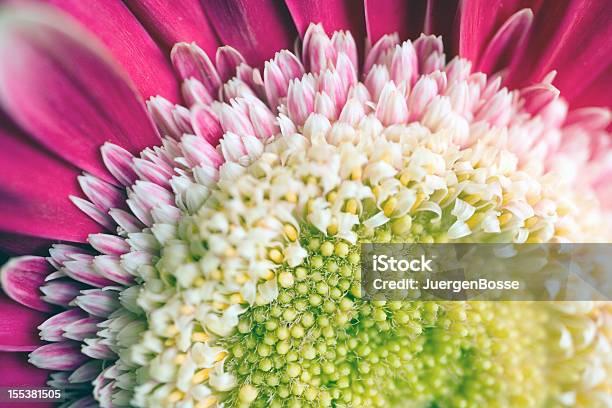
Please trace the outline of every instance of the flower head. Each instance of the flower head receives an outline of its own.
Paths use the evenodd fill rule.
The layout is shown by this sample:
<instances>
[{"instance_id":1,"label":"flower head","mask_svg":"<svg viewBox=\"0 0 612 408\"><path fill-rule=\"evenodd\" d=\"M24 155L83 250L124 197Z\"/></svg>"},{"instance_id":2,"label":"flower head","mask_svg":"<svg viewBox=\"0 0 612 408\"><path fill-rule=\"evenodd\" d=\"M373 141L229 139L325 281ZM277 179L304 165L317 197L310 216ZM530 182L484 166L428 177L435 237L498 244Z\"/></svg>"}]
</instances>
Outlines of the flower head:
<instances>
[{"instance_id":1,"label":"flower head","mask_svg":"<svg viewBox=\"0 0 612 408\"><path fill-rule=\"evenodd\" d=\"M48 384L65 390L74 406L175 406L179 407L302 406L495 406L601 405L610 402L610 304L596 303L366 301L360 297L360 242L608 242L609 194L602 182L611 165L607 145L610 114L606 108L570 109L553 84L554 70L531 85L519 85L518 58L535 19L531 10L516 11L485 44L461 44L460 56L449 58L440 36L424 35L402 42L397 33L378 36L375 15L389 10L368 5L372 41L361 55L356 31L326 32L322 24L309 24L295 53L281 48L261 66L255 46L243 54L228 45L217 49L215 61L195 42L179 42L172 46L169 59L181 79L182 105L174 103L174 95L152 96L141 110L133 90L97 43L77 42L78 27L49 23L30 12L8 11L0 31L0 54L22 42L31 48L22 54L24 62L40 47L49 48L50 62L62 63L47 41L64 43L77 50L83 63L98 63L102 79L118 86L107 94L101 80L79 105L87 116L94 103L107 100L113 105L92 124L104 137L90 141L86 153L69 142L54 145L62 125L27 123L33 112L48 113L53 104L44 98L34 101L32 110L19 108L14 99L30 85L13 86L8 75L16 64L0 70L0 86L8 95L0 100L16 122L84 171L77 179L84 197L66 187L64 196L106 231L90 228L85 245L53 243L47 257L22 257L9 261L2 269L2 288L14 301L50 315L38 328L44 345L32 347L29 363L53 371ZM73 79L63 85L75 93L84 74L72 67L62 65L57 77ZM308 6L290 0L288 7L299 29ZM65 225L45 237L78 240ZM104 167L88 162L89 147L99 149ZM135 5L134 13L152 20L151 10ZM208 7L208 19L219 18L221 7ZM16 149L25 149L22 139L8 138ZM469 9L461 14L462 24L471 24ZM50 179L66 179L73 173L60 171ZM424 31L431 31L432 17L427 17ZM162 44L173 36L159 32ZM58 119L71 132L77 128ZM26 224L15 231L31 232Z\"/></svg>"}]
</instances>

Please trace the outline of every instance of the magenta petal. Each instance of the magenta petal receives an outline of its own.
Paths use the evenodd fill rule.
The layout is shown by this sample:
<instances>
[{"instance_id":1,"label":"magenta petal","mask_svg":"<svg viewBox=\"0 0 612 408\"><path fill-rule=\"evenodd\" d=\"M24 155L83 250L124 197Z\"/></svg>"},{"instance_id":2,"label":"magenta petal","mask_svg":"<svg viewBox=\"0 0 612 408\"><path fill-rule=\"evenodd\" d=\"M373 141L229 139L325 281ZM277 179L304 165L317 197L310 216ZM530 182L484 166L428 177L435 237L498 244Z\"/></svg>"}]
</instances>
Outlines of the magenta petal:
<instances>
[{"instance_id":1,"label":"magenta petal","mask_svg":"<svg viewBox=\"0 0 612 408\"><path fill-rule=\"evenodd\" d=\"M521 0L466 0L461 2L459 9L459 13L458 24L459 22L458 43L459 55L472 61L477 61L482 52L485 48L487 41L492 38L493 34L499 26L505 22L510 16L520 9ZM445 46L447 42L445 38Z\"/></svg>"},{"instance_id":2,"label":"magenta petal","mask_svg":"<svg viewBox=\"0 0 612 408\"><path fill-rule=\"evenodd\" d=\"M102 229L70 202L69 195L80 195L77 183L78 170L57 159L20 135L10 133L0 127L0 139L2 146L0 153L0 173L4 179L0 188L0 223L0 230L41 238L85 242L88 234L98 232Z\"/></svg>"},{"instance_id":3,"label":"magenta petal","mask_svg":"<svg viewBox=\"0 0 612 408\"><path fill-rule=\"evenodd\" d=\"M292 49L294 41L297 35L287 10L280 1L270 0L208 0L202 3L206 13L223 44L232 46L240 52L251 65L261 67L265 61L274 57L274 53L284 49Z\"/></svg>"},{"instance_id":4,"label":"magenta petal","mask_svg":"<svg viewBox=\"0 0 612 408\"><path fill-rule=\"evenodd\" d=\"M23 388L28 387L32 388L41 387L47 387L46 382L50 373L49 371L37 368L29 363L27 357L27 353L4 352L0 352L0 387L11 387L15 388L19 387ZM52 408L57 406L57 404L44 402L36 403L28 402L27 404L22 401L13 403L5 402L1 403L1 408Z\"/></svg>"},{"instance_id":5,"label":"magenta petal","mask_svg":"<svg viewBox=\"0 0 612 408\"><path fill-rule=\"evenodd\" d=\"M111 52L113 56L123 67L135 84L139 92L145 99L151 96L160 94L175 102L179 102L179 84L167 59L167 53L160 49L145 29L150 27L146 24L155 21L146 19L144 14L137 13L136 9L132 9L138 18L144 17L144 28L121 0L44 0L55 5L73 16L98 37ZM156 11L160 11L166 7L177 8L186 1L145 1L141 3L153 3L161 5ZM161 27L166 27L168 31L176 32L184 24L172 24L167 20ZM200 26L200 32L205 33L206 26ZM163 17L159 14L160 21L164 21Z\"/></svg>"},{"instance_id":6,"label":"magenta petal","mask_svg":"<svg viewBox=\"0 0 612 408\"><path fill-rule=\"evenodd\" d=\"M612 81L610 81L611 76L610 72L604 72L587 87L571 100L572 108L593 106L610 107L612 106Z\"/></svg>"},{"instance_id":7,"label":"magenta petal","mask_svg":"<svg viewBox=\"0 0 612 408\"><path fill-rule=\"evenodd\" d=\"M53 271L53 267L43 257L25 256L9 260L0 271L0 281L3 290L10 298L19 303L30 308L44 312L48 312L52 310L52 306L41 300L42 293L38 290L48 274Z\"/></svg>"},{"instance_id":8,"label":"magenta petal","mask_svg":"<svg viewBox=\"0 0 612 408\"><path fill-rule=\"evenodd\" d=\"M485 73L492 74L508 67L519 55L519 51L521 51L531 27L533 20L533 12L529 9L524 9L511 16L496 33L483 53L477 66L477 70Z\"/></svg>"},{"instance_id":9,"label":"magenta petal","mask_svg":"<svg viewBox=\"0 0 612 408\"><path fill-rule=\"evenodd\" d=\"M0 104L17 123L41 143L68 161L87 171L109 181L113 180L101 164L99 148L105 141L112 141L134 152L159 142L159 137L142 103L129 79L94 37L60 13L39 7L25 10L13 9L4 13L0 27L0 60L4 61L0 67Z\"/></svg>"},{"instance_id":10,"label":"magenta petal","mask_svg":"<svg viewBox=\"0 0 612 408\"><path fill-rule=\"evenodd\" d=\"M569 100L571 106L574 97L586 93L595 99L597 104L609 99L610 91L610 74L612 70L612 25L609 20L612 15L612 3L608 0L597 0L593 1L578 1L570 2L568 7L557 15L556 21L543 17L535 23L540 26L551 25L555 27L554 32L548 38L544 32L541 36L546 38L546 42L539 49L539 44L528 49L529 60L533 60L535 66L531 71L532 75L531 80L536 81L540 80L552 70L557 70L559 74L555 78L554 85L559 88L563 97ZM538 36L543 27L537 27L534 36ZM592 87L596 81L604 87ZM580 106L589 105L589 102L581 102Z\"/></svg>"},{"instance_id":11,"label":"magenta petal","mask_svg":"<svg viewBox=\"0 0 612 408\"><path fill-rule=\"evenodd\" d=\"M322 23L326 32L330 35L333 31L344 30L349 30L353 36L358 47L361 49L364 43L365 37L365 23L363 3L359 1L349 0L313 0L309 1L295 0L285 0L297 29L301 36L303 36L311 22L316 23Z\"/></svg>"},{"instance_id":12,"label":"magenta petal","mask_svg":"<svg viewBox=\"0 0 612 408\"><path fill-rule=\"evenodd\" d=\"M19 304L8 298L4 293L0 292L0 351L30 351L35 349L40 346L41 342L38 335L37 326L45 320L45 314L34 310Z\"/></svg>"},{"instance_id":13,"label":"magenta petal","mask_svg":"<svg viewBox=\"0 0 612 408\"><path fill-rule=\"evenodd\" d=\"M36 254L38 255L45 254L52 243L50 240L36 237L21 235L13 233L6 233L0 232L0 250L9 255L17 255Z\"/></svg>"},{"instance_id":14,"label":"magenta petal","mask_svg":"<svg viewBox=\"0 0 612 408\"><path fill-rule=\"evenodd\" d=\"M365 0L364 5L368 39L372 45L381 38L384 34L398 33L401 40L412 39L416 39L423 30L426 8L426 2L408 2L404 0Z\"/></svg>"},{"instance_id":15,"label":"magenta petal","mask_svg":"<svg viewBox=\"0 0 612 408\"><path fill-rule=\"evenodd\" d=\"M27 353L0 352L0 382L0 387L5 387L16 386L25 387L29 386L34 387L44 387L50 371L38 369L27 362ZM25 407L23 403L13 405L16 407ZM38 407L38 405L32 404L32 406ZM3 404L2 407L9 406ZM46 406L52 406L50 403Z\"/></svg>"},{"instance_id":16,"label":"magenta petal","mask_svg":"<svg viewBox=\"0 0 612 408\"><path fill-rule=\"evenodd\" d=\"M426 34L432 34L438 36L442 36L445 40L445 52L450 56L456 55L458 51L458 46L457 41L453 41L453 38L456 33L455 28L458 19L458 8L461 2L460 0L428 0L424 19L423 32ZM512 2L505 3L512 5Z\"/></svg>"},{"instance_id":17,"label":"magenta petal","mask_svg":"<svg viewBox=\"0 0 612 408\"><path fill-rule=\"evenodd\" d=\"M210 55L214 55L219 44L215 33L208 21L199 0L164 1L154 0L123 0L144 26L160 43L168 52L177 42L195 42L206 52Z\"/></svg>"}]
</instances>

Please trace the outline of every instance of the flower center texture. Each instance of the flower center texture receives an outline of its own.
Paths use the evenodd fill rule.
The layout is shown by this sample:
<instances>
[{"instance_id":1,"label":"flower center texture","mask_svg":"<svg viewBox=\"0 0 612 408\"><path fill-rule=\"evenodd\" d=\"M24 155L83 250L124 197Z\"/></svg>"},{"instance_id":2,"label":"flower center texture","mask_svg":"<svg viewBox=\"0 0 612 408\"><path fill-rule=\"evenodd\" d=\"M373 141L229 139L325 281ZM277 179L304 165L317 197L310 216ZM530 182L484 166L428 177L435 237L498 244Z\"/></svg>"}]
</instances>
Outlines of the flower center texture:
<instances>
[{"instance_id":1,"label":"flower center texture","mask_svg":"<svg viewBox=\"0 0 612 408\"><path fill-rule=\"evenodd\" d=\"M140 299L149 317L149 330L136 347L140 354L158 354L145 365L152 379L140 388L150 405L161 403L151 391L157 389L161 398L182 397L201 381L224 393L217 397L232 407L251 402L256 406L390 406L410 402L416 406L435 403L445 406L537 406L546 402L550 388L546 345L556 337L545 332L548 314L544 306L529 303L361 301L359 242L485 242L550 241L555 235L556 214L535 213L546 185L519 171L509 152L484 142L478 149L460 149L455 141L458 130L453 126L432 131L420 124L383 126L375 113L362 116L354 126L313 113L299 131L267 143L261 154L248 165L223 165L218 180L201 208L179 220L177 237L163 245L153 278L146 279ZM148 347L150 336L163 345L163 352Z\"/></svg>"},{"instance_id":2,"label":"flower center texture","mask_svg":"<svg viewBox=\"0 0 612 408\"><path fill-rule=\"evenodd\" d=\"M558 176L570 166L586 167L579 157L566 161L583 130L580 120L566 121L567 107L551 84L553 74L541 84L519 90L502 88L502 78L472 71L470 62L457 57L446 64L441 38L422 35L417 41L400 43L395 35L384 36L367 52L362 69L358 68L357 50L350 33L338 32L329 38L320 26L311 26L304 37L300 58L285 50L264 65L263 76L230 47L220 48L217 68L195 44L176 44L171 62L182 77L185 108L155 96L148 101L149 111L164 137L162 146L148 149L137 158L110 143L101 148L107 169L126 187L127 194L88 174L79 181L92 203L109 211L96 211L83 199L73 201L98 221L111 224L118 234L91 235L90 242L96 252L55 245L50 256L59 273L42 289L49 301L68 308L41 326L42 338L55 342L32 353L31 362L48 368L41 357L46 347L77 349L93 360L78 359L67 370L81 369L79 379L93 380L93 389L75 388L75 398L91 392L102 406L252 407L538 407L577 403L595 406L605 398L606 377L612 363L599 357L605 353L600 315L607 305L587 302L571 305L551 302L365 301L360 293L360 243L479 243L598 242L611 238L601 223L610 220L586 174L575 179ZM58 322L69 323L89 318L93 329L62 340L54 331ZM58 281L78 295L67 304L53 288ZM64 373L54 373L53 383L61 388L78 381ZM102 201L95 191L105 191L126 205L121 209Z\"/></svg>"}]
</instances>

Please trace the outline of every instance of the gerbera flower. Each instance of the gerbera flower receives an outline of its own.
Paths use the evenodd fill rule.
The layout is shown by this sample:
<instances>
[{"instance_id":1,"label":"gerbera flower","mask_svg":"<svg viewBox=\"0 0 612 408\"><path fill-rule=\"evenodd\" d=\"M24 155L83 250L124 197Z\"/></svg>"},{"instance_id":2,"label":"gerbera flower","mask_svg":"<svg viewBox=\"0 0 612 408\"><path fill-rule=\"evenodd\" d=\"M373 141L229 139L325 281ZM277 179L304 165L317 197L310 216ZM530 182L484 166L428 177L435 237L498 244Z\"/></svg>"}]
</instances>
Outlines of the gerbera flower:
<instances>
[{"instance_id":1,"label":"gerbera flower","mask_svg":"<svg viewBox=\"0 0 612 408\"><path fill-rule=\"evenodd\" d=\"M43 383L64 390L70 407L101 406L193 407L300 406L370 407L375 406L610 406L611 402L610 303L365 302L359 296L359 242L589 242L610 240L610 190L605 181L612 165L609 141L611 3L606 1L542 2L521 10L519 2L444 2L239 1L179 2L57 1L52 6L7 6L0 13L0 104L6 117L2 129L1 227L6 248L49 246L47 255L16 257L3 266L2 274L1 377L13 385Z\"/></svg>"}]
</instances>

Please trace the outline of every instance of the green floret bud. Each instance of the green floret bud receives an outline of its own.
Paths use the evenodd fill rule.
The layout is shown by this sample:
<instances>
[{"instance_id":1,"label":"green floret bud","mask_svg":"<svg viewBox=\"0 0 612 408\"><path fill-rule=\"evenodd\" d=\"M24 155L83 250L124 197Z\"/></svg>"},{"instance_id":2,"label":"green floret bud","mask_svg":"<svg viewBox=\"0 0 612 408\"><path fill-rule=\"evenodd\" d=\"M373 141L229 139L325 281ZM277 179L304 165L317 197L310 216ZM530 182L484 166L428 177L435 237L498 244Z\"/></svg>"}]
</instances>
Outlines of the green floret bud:
<instances>
[{"instance_id":1,"label":"green floret bud","mask_svg":"<svg viewBox=\"0 0 612 408\"><path fill-rule=\"evenodd\" d=\"M544 330L538 325L542 312L537 305L476 302L454 302L366 301L354 295L350 289L359 286L359 261L358 246L326 238L302 225L300 242L308 251L308 265L291 268L284 266L278 271L279 295L271 304L249 308L241 317L235 334L225 341L230 354L226 361L227 370L237 375L239 387L225 401L228 407L238 407L247 403L254 407L281 406L324 407L383 407L428 406L446 407L499 406L522 406L541 406L548 391L542 351L537 351L543 343ZM411 230L418 224L412 219ZM523 395L533 395L530 401ZM531 334L517 337L516 333Z\"/></svg>"}]
</instances>

